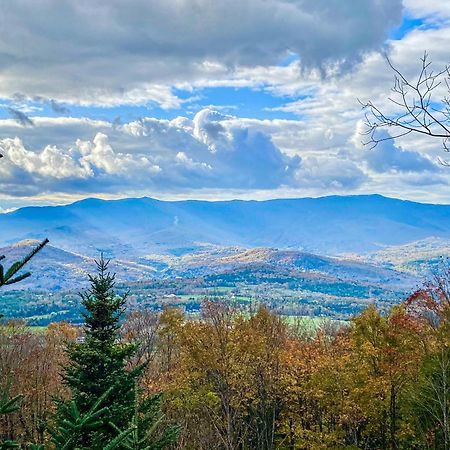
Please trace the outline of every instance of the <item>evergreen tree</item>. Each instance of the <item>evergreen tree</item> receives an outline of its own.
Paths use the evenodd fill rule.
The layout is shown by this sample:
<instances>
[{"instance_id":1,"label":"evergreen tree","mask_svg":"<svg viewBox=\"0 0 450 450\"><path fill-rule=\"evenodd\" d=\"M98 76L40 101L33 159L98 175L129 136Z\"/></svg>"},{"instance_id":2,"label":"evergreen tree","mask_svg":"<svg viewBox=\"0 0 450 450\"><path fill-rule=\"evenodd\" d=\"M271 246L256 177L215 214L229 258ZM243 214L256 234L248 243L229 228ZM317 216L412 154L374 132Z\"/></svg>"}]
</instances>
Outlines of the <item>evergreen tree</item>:
<instances>
[{"instance_id":1,"label":"evergreen tree","mask_svg":"<svg viewBox=\"0 0 450 450\"><path fill-rule=\"evenodd\" d=\"M58 428L50 431L55 450L81 450L84 448L79 446L79 441L83 434L97 430L103 426L103 416L108 415L108 408L103 405L113 390L110 387L85 414L80 414L76 404L73 400L68 404L65 410L65 416L61 421ZM116 437L102 446L102 450L112 450L120 447L127 437L135 431L135 427L131 426L126 430L122 432L118 432ZM85 447L87 450L92 447Z\"/></svg>"},{"instance_id":2,"label":"evergreen tree","mask_svg":"<svg viewBox=\"0 0 450 450\"><path fill-rule=\"evenodd\" d=\"M56 450L91 450L136 449L162 450L175 441L178 435L178 427L172 426L165 428L160 425L163 418L160 407L161 396L154 396L139 403L137 396L136 382L145 367L141 366L131 371L126 370L127 361L135 354L138 344L120 343L120 320L125 310L126 296L119 296L114 293L115 276L108 272L108 262L102 258L97 263L98 272L97 276L88 276L92 286L82 297L82 303L86 310L83 314L85 321L86 334L84 343L72 343L67 346L71 363L65 372L64 378L72 393L72 399L67 402L59 401L54 430L50 430ZM49 240L45 240L23 259L14 263L7 271L0 263L0 286L16 283L30 276L29 272L19 273L26 263L47 244ZM0 416L11 413L19 409L22 396L10 398L8 387L0 393ZM0 444L0 450L21 447L16 441L7 440ZM30 448L36 450L43 450L43 445L33 444Z\"/></svg>"},{"instance_id":3,"label":"evergreen tree","mask_svg":"<svg viewBox=\"0 0 450 450\"><path fill-rule=\"evenodd\" d=\"M126 435L121 444L124 450L163 450L176 441L179 435L180 427L176 425L162 427L161 424L164 418L161 408L162 394L156 394L146 398L137 405L135 413L132 420L132 432Z\"/></svg>"},{"instance_id":4,"label":"evergreen tree","mask_svg":"<svg viewBox=\"0 0 450 450\"><path fill-rule=\"evenodd\" d=\"M13 263L6 271L4 267L0 262L0 287L17 283L31 276L30 272L19 273L24 267L36 254L42 250L49 241L45 239L22 259ZM5 259L5 255L0 255L0 261ZM0 313L0 318L4 317Z\"/></svg>"},{"instance_id":5,"label":"evergreen tree","mask_svg":"<svg viewBox=\"0 0 450 450\"><path fill-rule=\"evenodd\" d=\"M5 270L2 264L0 264L0 286L8 285L16 283L25 279L32 275L29 271L18 275L18 272L39 252L40 252L49 241L46 238L21 260L13 263L9 269L5 273ZM0 261L6 258L3 254L0 257Z\"/></svg>"},{"instance_id":6,"label":"evergreen tree","mask_svg":"<svg viewBox=\"0 0 450 450\"><path fill-rule=\"evenodd\" d=\"M91 286L87 293L82 294L82 303L86 311L83 315L85 320L85 341L81 343L73 343L68 346L70 365L66 368L64 378L72 393L72 402L60 404L56 422L60 427L70 414L70 408L76 407L77 412L82 416L90 411L106 391L111 391L103 403L104 411L100 425L94 430L80 430L78 446L94 449L103 449L105 443L113 440L118 436L117 428L126 429L132 426L132 419L135 411L136 393L136 381L142 370L142 366L130 371L126 370L127 361L135 354L136 345L120 342L119 335L120 321L125 309L126 296L117 296L114 290L115 276L108 272L108 262L102 258L97 262L98 273L94 276L89 276Z\"/></svg>"},{"instance_id":7,"label":"evergreen tree","mask_svg":"<svg viewBox=\"0 0 450 450\"><path fill-rule=\"evenodd\" d=\"M0 417L14 412L20 409L20 403L23 397L22 395L18 395L10 399L10 384L8 384L3 390L0 396ZM18 443L11 440L7 439L0 443L0 450L4 450L16 448L20 447Z\"/></svg>"}]
</instances>

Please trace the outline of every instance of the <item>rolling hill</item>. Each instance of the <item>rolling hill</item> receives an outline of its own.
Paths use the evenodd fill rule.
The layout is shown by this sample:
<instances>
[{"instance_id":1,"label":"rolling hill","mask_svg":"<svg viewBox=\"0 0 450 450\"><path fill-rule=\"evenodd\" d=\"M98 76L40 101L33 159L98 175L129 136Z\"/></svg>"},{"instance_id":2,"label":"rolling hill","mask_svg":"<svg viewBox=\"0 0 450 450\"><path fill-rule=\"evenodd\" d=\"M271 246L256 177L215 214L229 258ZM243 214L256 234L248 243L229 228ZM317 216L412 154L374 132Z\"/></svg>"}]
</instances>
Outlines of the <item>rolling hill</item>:
<instances>
[{"instance_id":1,"label":"rolling hill","mask_svg":"<svg viewBox=\"0 0 450 450\"><path fill-rule=\"evenodd\" d=\"M264 247L251 249L220 247L205 247L197 252L185 254L180 256L152 255L139 260L140 263L162 268L162 273L166 276L191 277L243 270L254 272L265 270L274 272L284 270L291 271L307 276L324 277L360 283L369 283L386 286L409 287L415 283L415 277L406 275L400 271L374 264L348 258L327 257L294 250L282 250Z\"/></svg>"},{"instance_id":2,"label":"rolling hill","mask_svg":"<svg viewBox=\"0 0 450 450\"><path fill-rule=\"evenodd\" d=\"M32 277L22 280L20 285L4 286L3 290L27 289L57 291L67 289L79 289L87 285L87 273L95 273L96 267L94 258L85 256L60 249L48 244L38 255L27 264L26 270L32 272ZM112 271L116 272L117 280L131 282L153 277L155 270L149 266L143 266L131 261L114 260ZM2 263L6 267L25 256L39 241L25 240L7 247L0 248L0 255L6 255Z\"/></svg>"},{"instance_id":3,"label":"rolling hill","mask_svg":"<svg viewBox=\"0 0 450 450\"><path fill-rule=\"evenodd\" d=\"M116 273L117 288L120 293L129 292L128 306L131 310L138 308L161 309L165 304L183 308L188 312L197 314L204 298L222 298L241 305L263 302L284 315L313 315L332 317L340 320L347 319L374 301L381 308L388 308L406 297L416 286L417 280L414 276L388 268L355 260L333 257L325 257L295 250L284 250L265 248L218 247L209 245L192 252L179 255L150 255L126 260L115 257L110 264L110 270ZM1 302L5 317L23 319L34 325L45 325L56 320L65 320L75 323L82 323L79 292L88 288L88 273L96 272L94 258L47 245L27 267L33 275L17 285L2 288ZM0 249L0 253L7 256L2 262L6 267L26 254L36 245L38 241L26 240Z\"/></svg>"},{"instance_id":4,"label":"rolling hill","mask_svg":"<svg viewBox=\"0 0 450 450\"><path fill-rule=\"evenodd\" d=\"M450 257L450 240L446 239L429 237L429 238L397 246L391 246L375 252L367 256L366 261L379 266L380 265L418 277L425 279L430 279L433 275L438 274L444 270L448 270Z\"/></svg>"},{"instance_id":5,"label":"rolling hill","mask_svg":"<svg viewBox=\"0 0 450 450\"><path fill-rule=\"evenodd\" d=\"M344 281L363 285L387 286L404 289L410 288L417 281L414 277L395 270L355 260L331 257L325 257L293 250L281 250L266 248L247 249L210 246L195 252L177 256L171 255L153 255L143 258L125 260L118 258L112 260L110 266L119 283L130 283L155 279L195 278L221 274L229 274L241 272L252 273L257 278L262 274L271 274L272 278L279 275L300 277L306 279ZM95 262L94 258L60 249L48 244L27 267L34 276L21 282L20 289L55 290L63 290L78 289L87 285L87 274L95 272ZM0 255L6 255L4 263L6 267L25 256L39 241L26 240L0 249ZM18 286L12 286L8 289L17 289Z\"/></svg>"}]
</instances>

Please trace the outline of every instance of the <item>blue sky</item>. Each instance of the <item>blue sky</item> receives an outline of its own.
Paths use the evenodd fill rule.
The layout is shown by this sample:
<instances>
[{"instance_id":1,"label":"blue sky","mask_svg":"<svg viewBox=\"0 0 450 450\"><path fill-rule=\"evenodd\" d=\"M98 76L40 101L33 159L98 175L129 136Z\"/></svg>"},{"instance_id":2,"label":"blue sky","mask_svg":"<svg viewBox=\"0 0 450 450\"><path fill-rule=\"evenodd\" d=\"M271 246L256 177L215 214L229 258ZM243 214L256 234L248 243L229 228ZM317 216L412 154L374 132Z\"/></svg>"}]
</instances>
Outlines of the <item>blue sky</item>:
<instances>
[{"instance_id":1,"label":"blue sky","mask_svg":"<svg viewBox=\"0 0 450 450\"><path fill-rule=\"evenodd\" d=\"M318 0L220 1L215 2L183 0L175 3L152 0L111 1L99 8L86 0L39 3L28 0L19 3L0 6L6 24L0 36L0 154L0 211L25 205L64 203L89 196L109 198L146 195L161 198L268 198L375 193L423 201L450 203L449 170L438 163L442 153L442 142L410 138L384 144L371 152L362 144L363 116L357 99L371 99L390 109L387 99L392 83L392 74L387 68L385 54L408 75L416 75L422 53L428 51L438 69L450 61L450 7L443 2L419 0Z\"/></svg>"},{"instance_id":2,"label":"blue sky","mask_svg":"<svg viewBox=\"0 0 450 450\"><path fill-rule=\"evenodd\" d=\"M273 111L274 108L281 107L288 101L298 100L305 97L301 95L292 95L276 96L267 91L267 86L262 85L257 87L200 87L193 90L188 90L173 88L173 94L185 103L177 107L163 109L157 102L149 102L142 105L92 106L83 106L66 103L57 103L57 108L65 109L64 115L77 118L88 117L96 120L115 121L132 121L144 117L150 116L162 119L173 119L181 115L186 116L193 116L199 111L205 108L216 109L230 114L234 114L257 119L273 119L277 118L292 119L298 119L297 115L289 112ZM27 113L27 117L61 117L61 111L55 110L49 102L28 100L25 105L33 112ZM18 107L14 100L4 99L3 107L0 111L0 118L5 119L14 117L7 107L22 109L21 101Z\"/></svg>"}]
</instances>

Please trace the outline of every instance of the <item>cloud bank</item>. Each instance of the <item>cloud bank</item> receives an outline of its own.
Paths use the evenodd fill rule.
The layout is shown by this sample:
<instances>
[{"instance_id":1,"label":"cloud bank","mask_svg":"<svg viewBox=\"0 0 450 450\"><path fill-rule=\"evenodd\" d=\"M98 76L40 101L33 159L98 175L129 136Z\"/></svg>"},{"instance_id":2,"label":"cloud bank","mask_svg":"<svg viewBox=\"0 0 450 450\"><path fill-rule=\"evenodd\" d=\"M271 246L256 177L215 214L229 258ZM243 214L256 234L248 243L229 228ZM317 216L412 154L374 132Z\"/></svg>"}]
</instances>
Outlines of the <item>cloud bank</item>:
<instances>
[{"instance_id":1,"label":"cloud bank","mask_svg":"<svg viewBox=\"0 0 450 450\"><path fill-rule=\"evenodd\" d=\"M181 117L171 120L145 118L119 125L108 122L69 118L36 118L34 128L24 128L12 120L0 121L0 133L9 135L20 132L20 137L0 139L0 150L4 155L0 170L0 189L12 196L34 196L49 193L80 195L91 193L115 195L138 194L146 195L177 194L181 192L221 191L231 193L265 191L276 192L294 190L301 193L318 192L346 193L363 188L378 178L400 173L403 177L397 182L418 183L417 175L428 174L429 183L442 183L443 168L419 153L397 148L389 141L373 150L354 144L353 150L328 147L325 152L309 149L302 144L302 132L306 126L300 121L257 121L235 117L210 109L203 109L192 119ZM284 146L286 136L290 136L288 148ZM48 144L49 136L54 136L54 142ZM334 136L327 139L334 145ZM415 174L416 178L407 179Z\"/></svg>"},{"instance_id":2,"label":"cloud bank","mask_svg":"<svg viewBox=\"0 0 450 450\"><path fill-rule=\"evenodd\" d=\"M23 0L0 3L0 23L2 30L0 38L0 97L10 97L18 93L29 98L40 97L78 104L110 105L155 102L165 108L179 107L181 103L171 88L178 83L194 83L200 79L216 80L230 75L238 68L275 65L292 53L299 55L303 68L317 68L324 70L340 65L348 67L360 60L363 54L382 48L390 28L401 22L402 0L359 0L355 2L336 0L184 0L171 1L159 0L111 0L107 2L49 0L45 2Z\"/></svg>"}]
</instances>

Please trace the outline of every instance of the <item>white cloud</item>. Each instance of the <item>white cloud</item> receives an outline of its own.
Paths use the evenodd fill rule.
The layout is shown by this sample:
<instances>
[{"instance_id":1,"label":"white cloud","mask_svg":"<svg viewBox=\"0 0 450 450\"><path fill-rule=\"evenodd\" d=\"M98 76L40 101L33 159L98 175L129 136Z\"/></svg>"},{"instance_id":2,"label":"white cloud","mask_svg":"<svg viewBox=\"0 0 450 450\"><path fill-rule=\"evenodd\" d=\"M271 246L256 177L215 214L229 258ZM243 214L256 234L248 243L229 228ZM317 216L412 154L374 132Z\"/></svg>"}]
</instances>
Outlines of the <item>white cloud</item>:
<instances>
[{"instance_id":1,"label":"white cloud","mask_svg":"<svg viewBox=\"0 0 450 450\"><path fill-rule=\"evenodd\" d=\"M376 146L366 145L362 142L368 138L363 136L365 129L365 125L362 121L358 121L355 132L350 141L360 152L351 155L355 160L365 162L369 170L377 173L400 172L414 172L418 173L429 172L437 172L443 168L438 166L437 161L434 161L427 156L418 151L406 150L393 139L387 131L379 131L379 138L382 139Z\"/></svg>"},{"instance_id":2,"label":"white cloud","mask_svg":"<svg viewBox=\"0 0 450 450\"><path fill-rule=\"evenodd\" d=\"M296 175L299 186L311 189L313 187L321 191L336 192L347 192L360 187L369 177L354 162L334 156L326 156L318 157L312 156L304 160L304 163Z\"/></svg>"},{"instance_id":3,"label":"white cloud","mask_svg":"<svg viewBox=\"0 0 450 450\"><path fill-rule=\"evenodd\" d=\"M12 196L46 196L121 195L191 196L196 197L232 195L245 196L321 195L335 193L379 192L388 193L396 185L398 189L397 196L408 196L412 191L416 196L422 182L425 196L429 185L436 185L436 195L444 195L450 176L447 169L438 165L426 154L397 146L391 140L371 151L358 142L361 123L348 129L337 121L323 124L299 120L266 120L244 119L206 109L199 112L192 120L185 117L168 120L146 118L116 126L106 122L69 118L52 119L38 118L33 129L21 127L12 120L0 120L0 134L17 136L0 140L0 147L5 155L0 166L0 190ZM395 182L389 177L391 173L396 175Z\"/></svg>"},{"instance_id":4,"label":"white cloud","mask_svg":"<svg viewBox=\"0 0 450 450\"><path fill-rule=\"evenodd\" d=\"M71 193L90 192L118 193L131 190L171 192L180 189L224 188L229 189L274 189L282 185L291 185L302 160L297 156L288 156L273 144L269 135L245 125L235 118L210 110L205 110L198 113L192 121L186 118L177 118L172 121L147 118L116 127L102 123L69 119L57 120L40 119L36 122L35 133L31 134L27 129L15 128L17 134L23 133L22 137L0 139L0 147L5 156L1 166L4 176L0 183L11 194L22 195L25 189L34 195L46 191ZM0 132L13 128L9 120L0 123ZM57 144L47 144L51 134L55 135ZM74 130L81 134L73 140Z\"/></svg>"},{"instance_id":5,"label":"white cloud","mask_svg":"<svg viewBox=\"0 0 450 450\"><path fill-rule=\"evenodd\" d=\"M108 135L101 133L97 133L92 141L77 140L76 145L82 156L79 161L81 166L88 166L102 171L107 174L114 175L121 174L124 176L136 176L136 173L141 172L148 174L158 173L162 169L157 165L153 164L150 159L143 155L137 155L118 153L114 151L108 141ZM95 172L92 170L90 174L92 176Z\"/></svg>"},{"instance_id":6,"label":"white cloud","mask_svg":"<svg viewBox=\"0 0 450 450\"><path fill-rule=\"evenodd\" d=\"M78 165L74 160L74 153L73 148L63 152L54 146L47 145L40 153L35 153L25 149L21 140L17 137L13 139L2 139L0 146L4 154L7 159L15 168L22 169L26 172L59 179L70 177L79 178L84 178L94 175L89 166L82 161Z\"/></svg>"},{"instance_id":7,"label":"white cloud","mask_svg":"<svg viewBox=\"0 0 450 450\"><path fill-rule=\"evenodd\" d=\"M450 19L450 3L444 1L416 0L404 0L405 7L406 7L410 15L414 16L428 19L433 20L434 23L444 21Z\"/></svg>"}]
</instances>

